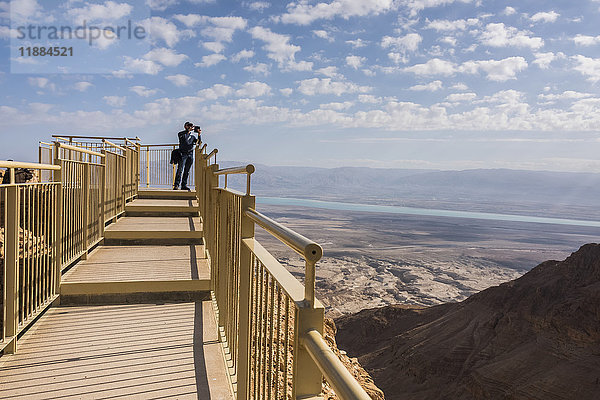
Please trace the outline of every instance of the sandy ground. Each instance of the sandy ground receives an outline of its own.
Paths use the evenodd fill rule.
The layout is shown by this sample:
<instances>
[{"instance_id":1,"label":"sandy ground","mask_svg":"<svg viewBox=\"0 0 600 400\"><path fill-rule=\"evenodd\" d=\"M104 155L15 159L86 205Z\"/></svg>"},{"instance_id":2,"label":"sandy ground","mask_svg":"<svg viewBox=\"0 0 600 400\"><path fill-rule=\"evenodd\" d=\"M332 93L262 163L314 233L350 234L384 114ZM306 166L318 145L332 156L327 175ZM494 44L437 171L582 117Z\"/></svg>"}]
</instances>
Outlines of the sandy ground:
<instances>
[{"instance_id":1,"label":"sandy ground","mask_svg":"<svg viewBox=\"0 0 600 400\"><path fill-rule=\"evenodd\" d=\"M585 243L600 242L600 228L594 228L454 218L324 210L311 208L283 206L270 206L258 204L258 210L322 245L325 255L317 265L317 295L327 307L327 315L331 317L364 309L399 303L429 305L462 300L474 293L520 276L541 262L550 259L562 260ZM268 249L301 281L304 274L304 264L301 258L259 227L256 237Z\"/></svg>"}]
</instances>

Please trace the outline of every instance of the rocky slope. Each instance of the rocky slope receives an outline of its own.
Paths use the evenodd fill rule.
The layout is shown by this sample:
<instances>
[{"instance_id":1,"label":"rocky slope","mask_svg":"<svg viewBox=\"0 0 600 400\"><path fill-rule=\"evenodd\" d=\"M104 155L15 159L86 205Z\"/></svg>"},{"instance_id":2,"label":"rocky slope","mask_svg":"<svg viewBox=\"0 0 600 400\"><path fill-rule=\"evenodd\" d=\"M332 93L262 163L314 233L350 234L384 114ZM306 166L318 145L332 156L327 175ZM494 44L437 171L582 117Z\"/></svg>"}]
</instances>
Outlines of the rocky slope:
<instances>
[{"instance_id":1,"label":"rocky slope","mask_svg":"<svg viewBox=\"0 0 600 400\"><path fill-rule=\"evenodd\" d=\"M389 399L600 399L600 244L587 244L563 261L549 261L542 263L520 278L480 292L459 303L445 304L428 308L393 306L369 310L336 319L338 345L357 357Z\"/></svg>"}]
</instances>

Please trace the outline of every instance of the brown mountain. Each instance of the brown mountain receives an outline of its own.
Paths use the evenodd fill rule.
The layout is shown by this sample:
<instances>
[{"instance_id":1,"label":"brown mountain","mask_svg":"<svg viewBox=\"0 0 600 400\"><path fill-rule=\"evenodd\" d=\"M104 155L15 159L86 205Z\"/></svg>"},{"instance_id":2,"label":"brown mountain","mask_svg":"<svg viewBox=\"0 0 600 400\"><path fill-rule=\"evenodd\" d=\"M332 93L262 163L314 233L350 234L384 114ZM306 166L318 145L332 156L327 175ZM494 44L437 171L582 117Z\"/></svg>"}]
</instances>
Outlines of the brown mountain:
<instances>
[{"instance_id":1,"label":"brown mountain","mask_svg":"<svg viewBox=\"0 0 600 400\"><path fill-rule=\"evenodd\" d=\"M424 308L395 306L366 310L336 320L338 345L360 361L384 392L387 399L579 399L600 399L600 244L587 244L563 261L545 261L520 278L480 292L461 302Z\"/></svg>"}]
</instances>

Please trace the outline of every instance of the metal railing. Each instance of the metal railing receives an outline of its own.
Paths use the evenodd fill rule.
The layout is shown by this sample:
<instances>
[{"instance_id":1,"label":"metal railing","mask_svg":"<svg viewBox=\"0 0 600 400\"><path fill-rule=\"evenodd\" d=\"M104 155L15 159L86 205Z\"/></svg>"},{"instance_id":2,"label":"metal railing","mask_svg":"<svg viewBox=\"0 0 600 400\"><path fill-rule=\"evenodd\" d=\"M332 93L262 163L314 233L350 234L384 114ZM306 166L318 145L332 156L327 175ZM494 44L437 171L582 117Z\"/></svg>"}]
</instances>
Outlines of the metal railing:
<instances>
[{"instance_id":1,"label":"metal railing","mask_svg":"<svg viewBox=\"0 0 600 400\"><path fill-rule=\"evenodd\" d=\"M58 296L62 271L78 260L87 258L88 252L102 240L106 223L113 221L125 212L125 203L137 196L139 177L139 144L123 138L124 145L119 145L102 138L80 137L86 140L99 140L99 142L80 142L70 138L58 138L54 143L39 142L39 164L0 161L0 168L6 168L9 175L9 183L0 185L0 271L0 350L10 353L17 351L17 336L32 323L37 315L51 305ZM29 183L18 183L15 179L17 169L27 169L37 171L36 179Z\"/></svg>"},{"instance_id":2,"label":"metal railing","mask_svg":"<svg viewBox=\"0 0 600 400\"><path fill-rule=\"evenodd\" d=\"M8 168L9 183L0 185L0 227L3 245L0 245L0 288L2 292L0 299L2 303L0 318L0 349L10 353L16 351L17 335L31 323L37 315L53 302L58 296L60 277L60 264L57 256L59 240L56 216L60 214L60 182L15 183L15 168L25 168L60 173L62 166L0 161L0 168Z\"/></svg>"},{"instance_id":3,"label":"metal railing","mask_svg":"<svg viewBox=\"0 0 600 400\"><path fill-rule=\"evenodd\" d=\"M366 399L370 398L329 347L323 339L324 307L315 297L315 265L322 256L322 248L316 243L289 229L255 210L255 197L250 194L250 178L255 168L251 165L222 169L216 163L216 149L206 155L204 146L196 149L197 196L202 214L207 256L211 267L211 281L217 320L231 375L237 383L237 399L294 399L314 397L321 395L323 375L341 399ZM304 286L271 255L254 237L257 224L304 258L305 262L305 282ZM227 176L233 174L247 174L246 194L227 188ZM225 176L224 187L219 187L219 176Z\"/></svg>"},{"instance_id":4,"label":"metal railing","mask_svg":"<svg viewBox=\"0 0 600 400\"><path fill-rule=\"evenodd\" d=\"M216 164L216 149L207 154L204 145L196 147L194 174L197 197L202 215L206 254L211 268L211 286L219 330L231 376L237 381L237 399L295 399L320 396L323 376L342 399L368 399L368 396L323 340L324 307L315 296L315 269L323 251L319 245L255 210L255 197L250 194L251 175L256 171L252 165L222 169ZM0 162L0 168L9 168L10 184L0 186L0 224L5 236L0 270L5 274L2 298L7 300L2 304L0 348L13 353L17 348L17 335L30 324L37 315L58 297L61 272L78 259L85 259L90 249L103 239L105 226L125 211L126 202L137 196L139 185L172 185L174 168L165 164L174 145L142 145L128 138L58 137L54 143L40 143L39 158L43 164ZM255 239L255 226L263 228L305 259L304 286ZM41 182L16 184L14 177L14 168L38 169ZM246 174L246 193L227 188L227 177L233 174ZM224 187L219 186L220 176L224 176Z\"/></svg>"},{"instance_id":5,"label":"metal railing","mask_svg":"<svg viewBox=\"0 0 600 400\"><path fill-rule=\"evenodd\" d=\"M172 151L178 148L179 144L166 144L146 145L142 144L139 146L140 168L140 183L148 187L160 187L171 188L174 183L177 166L177 164L170 164L171 155ZM188 180L188 186L195 186L195 169L191 168Z\"/></svg>"}]
</instances>

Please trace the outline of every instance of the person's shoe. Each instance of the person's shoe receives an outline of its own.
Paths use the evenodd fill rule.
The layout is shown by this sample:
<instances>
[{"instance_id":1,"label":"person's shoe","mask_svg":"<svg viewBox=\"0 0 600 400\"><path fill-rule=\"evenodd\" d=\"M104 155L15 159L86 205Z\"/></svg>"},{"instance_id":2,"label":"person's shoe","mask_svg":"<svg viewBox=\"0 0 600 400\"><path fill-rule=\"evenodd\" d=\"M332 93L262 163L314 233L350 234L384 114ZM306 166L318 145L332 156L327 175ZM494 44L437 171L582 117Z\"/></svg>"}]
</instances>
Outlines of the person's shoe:
<instances>
[{"instance_id":1,"label":"person's shoe","mask_svg":"<svg viewBox=\"0 0 600 400\"><path fill-rule=\"evenodd\" d=\"M186 191L191 192L191 189L190 188L186 186L182 186L181 189L182 190L188 190Z\"/></svg>"},{"instance_id":2,"label":"person's shoe","mask_svg":"<svg viewBox=\"0 0 600 400\"><path fill-rule=\"evenodd\" d=\"M179 186L178 185L174 185L173 188L173 190L179 190Z\"/></svg>"}]
</instances>

